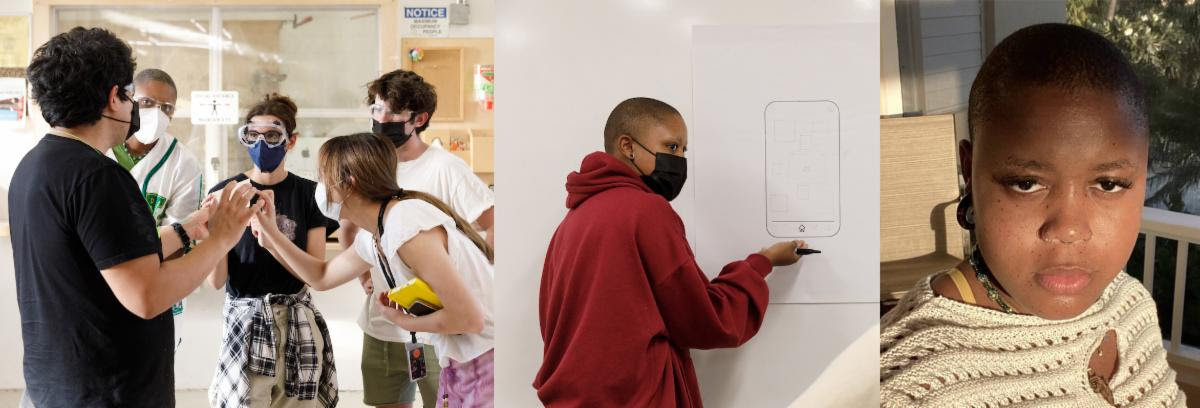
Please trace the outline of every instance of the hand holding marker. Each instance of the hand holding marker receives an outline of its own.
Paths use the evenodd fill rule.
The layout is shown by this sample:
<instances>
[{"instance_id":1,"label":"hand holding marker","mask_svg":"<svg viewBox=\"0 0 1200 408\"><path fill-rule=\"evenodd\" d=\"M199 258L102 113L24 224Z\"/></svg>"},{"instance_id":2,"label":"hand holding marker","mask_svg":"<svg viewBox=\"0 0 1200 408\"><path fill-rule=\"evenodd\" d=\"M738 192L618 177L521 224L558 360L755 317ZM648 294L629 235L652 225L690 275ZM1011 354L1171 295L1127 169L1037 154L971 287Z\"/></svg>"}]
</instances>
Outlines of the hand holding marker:
<instances>
[{"instance_id":1,"label":"hand holding marker","mask_svg":"<svg viewBox=\"0 0 1200 408\"><path fill-rule=\"evenodd\" d=\"M758 254L765 256L775 268L794 264L799 261L802 255L808 252L801 252L807 250L807 244L801 240L792 240L786 241L778 242L758 252Z\"/></svg>"}]
</instances>

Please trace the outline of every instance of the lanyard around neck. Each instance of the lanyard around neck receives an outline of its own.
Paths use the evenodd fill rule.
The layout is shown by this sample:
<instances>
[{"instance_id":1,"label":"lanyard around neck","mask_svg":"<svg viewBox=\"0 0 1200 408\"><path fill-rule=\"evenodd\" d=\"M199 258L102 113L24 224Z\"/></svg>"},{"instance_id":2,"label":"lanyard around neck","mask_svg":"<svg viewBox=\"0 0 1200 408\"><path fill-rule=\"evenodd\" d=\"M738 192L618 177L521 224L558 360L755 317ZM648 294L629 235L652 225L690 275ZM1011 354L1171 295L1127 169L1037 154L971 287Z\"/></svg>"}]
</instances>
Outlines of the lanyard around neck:
<instances>
[{"instance_id":1,"label":"lanyard around neck","mask_svg":"<svg viewBox=\"0 0 1200 408\"><path fill-rule=\"evenodd\" d=\"M395 289L397 286L390 267L380 242L384 231L384 216L388 205L394 197L386 200L381 204L377 222L377 234L373 236L376 253L377 258L386 281L391 289ZM411 339L412 343L418 344L417 336L415 331L410 331Z\"/></svg>"},{"instance_id":2,"label":"lanyard around neck","mask_svg":"<svg viewBox=\"0 0 1200 408\"><path fill-rule=\"evenodd\" d=\"M386 256L381 245L381 238L384 232L384 217L387 207L391 200L387 199L381 204L378 216L377 227L377 232L373 237L376 255L385 279L390 289L395 289L397 285L388 261L389 256Z\"/></svg>"}]
</instances>

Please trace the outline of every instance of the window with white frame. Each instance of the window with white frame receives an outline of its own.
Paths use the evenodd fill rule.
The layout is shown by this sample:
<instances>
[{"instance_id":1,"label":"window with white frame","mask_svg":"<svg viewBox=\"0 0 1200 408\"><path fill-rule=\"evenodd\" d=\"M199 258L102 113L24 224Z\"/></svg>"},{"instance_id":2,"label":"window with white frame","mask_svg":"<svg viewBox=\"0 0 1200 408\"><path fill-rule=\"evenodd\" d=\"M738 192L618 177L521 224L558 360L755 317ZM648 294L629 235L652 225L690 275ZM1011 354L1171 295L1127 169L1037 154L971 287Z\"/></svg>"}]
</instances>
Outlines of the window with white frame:
<instances>
[{"instance_id":1,"label":"window with white frame","mask_svg":"<svg viewBox=\"0 0 1200 408\"><path fill-rule=\"evenodd\" d=\"M130 44L134 51L138 69L160 68L172 76L179 91L178 109L168 131L204 161L206 185L253 167L243 146L233 141L236 125L191 125L190 92L211 90L236 91L239 97L239 119L243 119L248 108L272 91L291 97L298 105L297 131L301 137L288 159L288 170L310 179L315 177L317 147L329 137L370 130L365 102L365 84L378 75L380 63L378 8L369 6L325 7L170 7L148 6L112 7L71 7L54 8L54 33L63 32L77 26L106 28Z\"/></svg>"}]
</instances>

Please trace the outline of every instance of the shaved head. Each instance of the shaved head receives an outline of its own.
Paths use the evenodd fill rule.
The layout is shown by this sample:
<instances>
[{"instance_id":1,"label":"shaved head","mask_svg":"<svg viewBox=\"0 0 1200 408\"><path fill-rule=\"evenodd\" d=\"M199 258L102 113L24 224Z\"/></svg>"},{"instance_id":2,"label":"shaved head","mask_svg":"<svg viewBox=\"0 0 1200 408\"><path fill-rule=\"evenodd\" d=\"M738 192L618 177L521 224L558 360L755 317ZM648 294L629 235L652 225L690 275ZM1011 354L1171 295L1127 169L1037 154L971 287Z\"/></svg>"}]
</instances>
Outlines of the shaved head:
<instances>
[{"instance_id":1,"label":"shaved head","mask_svg":"<svg viewBox=\"0 0 1200 408\"><path fill-rule=\"evenodd\" d=\"M994 120L1008 107L1025 105L1020 96L1032 88L1048 88L1066 91L1070 94L1077 94L1082 91L1097 91L1115 96L1123 111L1142 134L1148 134L1147 102L1140 82L1128 60L1118 48L1101 35L1084 28L1060 23L1036 24L1019 30L1006 38L990 53L972 84L969 97L969 129L972 139L978 137L986 124Z\"/></svg>"},{"instance_id":2,"label":"shaved head","mask_svg":"<svg viewBox=\"0 0 1200 408\"><path fill-rule=\"evenodd\" d=\"M655 99L643 97L635 97L621 102L614 108L607 119L604 131L604 143L606 152L612 153L617 150L617 140L621 134L636 137L652 126L668 124L677 121L682 121L682 117L678 110L666 103Z\"/></svg>"}]
</instances>

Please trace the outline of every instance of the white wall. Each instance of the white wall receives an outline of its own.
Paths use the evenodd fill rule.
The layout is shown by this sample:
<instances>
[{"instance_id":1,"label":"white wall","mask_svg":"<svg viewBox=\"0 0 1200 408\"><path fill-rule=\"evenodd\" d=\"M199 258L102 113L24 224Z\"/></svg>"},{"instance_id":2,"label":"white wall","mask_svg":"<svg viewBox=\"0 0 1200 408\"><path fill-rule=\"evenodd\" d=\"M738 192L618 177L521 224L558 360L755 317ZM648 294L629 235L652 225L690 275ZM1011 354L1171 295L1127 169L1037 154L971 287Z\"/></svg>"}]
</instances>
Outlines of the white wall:
<instances>
[{"instance_id":1,"label":"white wall","mask_svg":"<svg viewBox=\"0 0 1200 408\"><path fill-rule=\"evenodd\" d=\"M495 26L495 0L468 0L470 11L469 24L465 25L450 25L450 37L493 37Z\"/></svg>"},{"instance_id":2,"label":"white wall","mask_svg":"<svg viewBox=\"0 0 1200 408\"><path fill-rule=\"evenodd\" d=\"M901 93L901 83L899 63L898 39L896 21L896 0L882 0L880 12L880 116L903 114L903 99Z\"/></svg>"},{"instance_id":3,"label":"white wall","mask_svg":"<svg viewBox=\"0 0 1200 408\"><path fill-rule=\"evenodd\" d=\"M0 14L27 14L32 13L33 5L32 0L5 0L0 3Z\"/></svg>"},{"instance_id":4,"label":"white wall","mask_svg":"<svg viewBox=\"0 0 1200 408\"><path fill-rule=\"evenodd\" d=\"M499 73L496 118L498 129L508 129L520 141L497 144L498 199L504 208L498 214L498 229L522 235L517 239L500 239L497 263L498 319L496 397L507 406L537 406L537 399L531 384L542 359L542 345L537 324L537 292L546 245L565 212L565 177L587 153L601 149L603 121L617 102L636 95L658 98L679 108L688 124L692 124L691 26L713 24L749 24L766 25L879 21L879 0L808 2L773 0L742 2L663 0L630 0L611 2L542 2L531 0L507 0L496 15L496 57ZM771 304L761 333L742 348L693 353L707 406L782 406L802 393L848 343L865 335L876 337L877 303L817 305ZM674 205L686 221L693 207L691 187L686 187ZM851 378L840 379L842 384L858 379L874 384L873 363Z\"/></svg>"}]
</instances>

